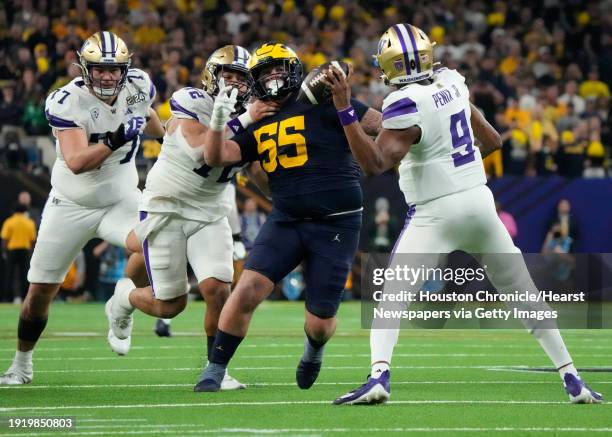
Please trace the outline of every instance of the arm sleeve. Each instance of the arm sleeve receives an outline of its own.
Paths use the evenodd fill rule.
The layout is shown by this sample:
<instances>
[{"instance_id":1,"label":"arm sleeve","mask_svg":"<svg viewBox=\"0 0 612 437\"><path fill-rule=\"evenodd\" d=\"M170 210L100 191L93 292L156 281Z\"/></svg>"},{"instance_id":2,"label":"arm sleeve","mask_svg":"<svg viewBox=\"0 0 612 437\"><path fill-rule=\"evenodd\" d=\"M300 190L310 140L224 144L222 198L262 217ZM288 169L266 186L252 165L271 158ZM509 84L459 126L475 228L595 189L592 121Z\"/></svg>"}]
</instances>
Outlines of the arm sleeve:
<instances>
[{"instance_id":1,"label":"arm sleeve","mask_svg":"<svg viewBox=\"0 0 612 437\"><path fill-rule=\"evenodd\" d=\"M241 150L242 162L251 162L259 160L259 154L257 148L257 143L251 130L247 129L246 131L233 137L231 140L237 142Z\"/></svg>"},{"instance_id":2,"label":"arm sleeve","mask_svg":"<svg viewBox=\"0 0 612 437\"><path fill-rule=\"evenodd\" d=\"M420 113L416 102L409 97L406 93L395 92L388 96L383 103L382 120L382 126L386 129L406 129L415 125L421 127L422 122Z\"/></svg>"}]
</instances>

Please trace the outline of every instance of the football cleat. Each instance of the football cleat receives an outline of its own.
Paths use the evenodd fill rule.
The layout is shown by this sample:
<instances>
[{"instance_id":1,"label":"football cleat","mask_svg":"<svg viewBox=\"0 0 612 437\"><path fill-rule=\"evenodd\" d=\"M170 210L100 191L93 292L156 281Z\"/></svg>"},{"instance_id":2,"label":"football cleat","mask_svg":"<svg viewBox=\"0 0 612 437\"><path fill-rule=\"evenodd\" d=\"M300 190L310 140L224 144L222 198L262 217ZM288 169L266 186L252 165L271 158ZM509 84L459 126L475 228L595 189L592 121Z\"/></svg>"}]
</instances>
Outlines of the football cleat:
<instances>
[{"instance_id":1,"label":"football cleat","mask_svg":"<svg viewBox=\"0 0 612 437\"><path fill-rule=\"evenodd\" d=\"M367 382L360 387L334 400L332 404L339 405L348 405L363 404L368 405L384 403L388 401L390 397L390 374L389 370L385 370L378 378L374 378L369 375Z\"/></svg>"},{"instance_id":2,"label":"football cleat","mask_svg":"<svg viewBox=\"0 0 612 437\"><path fill-rule=\"evenodd\" d=\"M228 372L226 370L226 373L221 383L220 390L223 391L228 391L235 390L246 389L246 385L240 382L231 376L230 376Z\"/></svg>"},{"instance_id":3,"label":"football cleat","mask_svg":"<svg viewBox=\"0 0 612 437\"><path fill-rule=\"evenodd\" d=\"M208 363L208 364L201 374L198 381L194 387L194 392L217 392L221 390L221 385L222 381L227 375L227 369L223 368L221 365L213 363Z\"/></svg>"},{"instance_id":4,"label":"football cleat","mask_svg":"<svg viewBox=\"0 0 612 437\"><path fill-rule=\"evenodd\" d=\"M319 374L321 367L322 362L308 362L300 360L296 370L296 380L297 384L300 389L309 389L313 385L317 378Z\"/></svg>"},{"instance_id":5,"label":"football cleat","mask_svg":"<svg viewBox=\"0 0 612 437\"><path fill-rule=\"evenodd\" d=\"M126 278L122 278L116 283L114 294L107 302L105 306L105 310L109 323L109 327L117 338L121 340L127 339L131 335L133 318L131 313L120 307L117 301L116 296L131 292L133 288L133 282Z\"/></svg>"},{"instance_id":6,"label":"football cleat","mask_svg":"<svg viewBox=\"0 0 612 437\"><path fill-rule=\"evenodd\" d=\"M13 363L9 368L4 374L0 376L0 385L22 385L31 383L33 378L33 370L32 366L28 366L24 368Z\"/></svg>"},{"instance_id":7,"label":"football cleat","mask_svg":"<svg viewBox=\"0 0 612 437\"><path fill-rule=\"evenodd\" d=\"M212 379L207 378L200 381L196 384L194 388L194 392L217 392L221 390L221 388L220 384L216 381Z\"/></svg>"},{"instance_id":8,"label":"football cleat","mask_svg":"<svg viewBox=\"0 0 612 437\"><path fill-rule=\"evenodd\" d=\"M199 380L194 387L194 392L217 392L221 390L221 383L214 379L206 376L206 370L204 370Z\"/></svg>"},{"instance_id":9,"label":"football cleat","mask_svg":"<svg viewBox=\"0 0 612 437\"><path fill-rule=\"evenodd\" d=\"M564 376L564 384L565 390L568 394L571 402L577 404L583 404L600 403L604 400L602 394L594 391L578 377L567 372Z\"/></svg>"},{"instance_id":10,"label":"football cleat","mask_svg":"<svg viewBox=\"0 0 612 437\"><path fill-rule=\"evenodd\" d=\"M171 337L172 335L170 328L170 324L163 321L165 320L162 319L157 319L154 330L155 334L160 337Z\"/></svg>"},{"instance_id":11,"label":"football cleat","mask_svg":"<svg viewBox=\"0 0 612 437\"><path fill-rule=\"evenodd\" d=\"M121 356L125 355L129 352L131 345L131 335L125 339L120 339L116 337L112 329L109 329L107 337L107 340L111 348L111 350Z\"/></svg>"}]
</instances>

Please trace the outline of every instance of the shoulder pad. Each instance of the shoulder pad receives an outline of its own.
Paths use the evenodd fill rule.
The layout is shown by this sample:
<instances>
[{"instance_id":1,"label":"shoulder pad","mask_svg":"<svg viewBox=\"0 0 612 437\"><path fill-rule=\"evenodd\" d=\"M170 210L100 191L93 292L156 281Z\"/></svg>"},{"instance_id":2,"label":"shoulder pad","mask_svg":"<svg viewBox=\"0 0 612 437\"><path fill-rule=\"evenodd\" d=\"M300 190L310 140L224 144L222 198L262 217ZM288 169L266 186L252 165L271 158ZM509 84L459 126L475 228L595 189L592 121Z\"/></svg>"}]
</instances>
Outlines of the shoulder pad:
<instances>
[{"instance_id":1,"label":"shoulder pad","mask_svg":"<svg viewBox=\"0 0 612 437\"><path fill-rule=\"evenodd\" d=\"M401 129L420 124L421 117L418 108L417 102L408 96L408 89L403 89L395 91L385 98L383 102L382 115L383 127L391 129Z\"/></svg>"},{"instance_id":2,"label":"shoulder pad","mask_svg":"<svg viewBox=\"0 0 612 437\"><path fill-rule=\"evenodd\" d=\"M84 123L79 118L79 114L83 111L79 106L78 85L74 84L75 80L70 83L52 92L47 96L45 104L45 114L50 126L56 129L84 128Z\"/></svg>"},{"instance_id":3,"label":"shoulder pad","mask_svg":"<svg viewBox=\"0 0 612 437\"><path fill-rule=\"evenodd\" d=\"M444 67L437 70L435 74L446 79L447 78L451 80L457 81L461 83L465 83L465 77L462 75L456 70Z\"/></svg>"},{"instance_id":4,"label":"shoulder pad","mask_svg":"<svg viewBox=\"0 0 612 437\"><path fill-rule=\"evenodd\" d=\"M186 87L174 92L170 100L170 106L172 115L178 118L189 119L193 119L208 126L212 110L213 100L204 90L190 87Z\"/></svg>"},{"instance_id":5,"label":"shoulder pad","mask_svg":"<svg viewBox=\"0 0 612 437\"><path fill-rule=\"evenodd\" d=\"M128 71L126 80L148 96L148 101L152 101L154 99L156 92L155 86L149 76L146 72L140 69L134 68L128 69Z\"/></svg>"}]
</instances>

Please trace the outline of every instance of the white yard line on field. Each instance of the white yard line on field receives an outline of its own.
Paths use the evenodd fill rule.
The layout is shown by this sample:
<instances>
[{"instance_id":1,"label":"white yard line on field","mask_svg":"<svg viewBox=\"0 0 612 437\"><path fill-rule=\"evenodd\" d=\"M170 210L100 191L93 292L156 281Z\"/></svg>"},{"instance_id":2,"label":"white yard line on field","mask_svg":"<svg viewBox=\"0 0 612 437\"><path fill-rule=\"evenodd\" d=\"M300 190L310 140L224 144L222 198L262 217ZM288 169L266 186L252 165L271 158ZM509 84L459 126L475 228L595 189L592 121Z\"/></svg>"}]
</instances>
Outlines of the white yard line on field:
<instances>
[{"instance_id":1,"label":"white yard line on field","mask_svg":"<svg viewBox=\"0 0 612 437\"><path fill-rule=\"evenodd\" d=\"M205 434L228 435L232 434L239 435L276 435L280 434L321 435L321 433L385 433L434 433L447 432L470 433L485 433L550 432L574 433L579 432L611 432L612 428L597 428L575 427L558 428L546 427L437 427L427 428L423 427L407 428L398 427L394 428L231 428L203 429L201 425L193 425L193 429L171 429L167 426L162 425L157 428L137 430L120 431L113 428L106 431L88 431L84 432L74 431L69 431L69 436L108 435L109 431L114 435L132 435L151 434L154 430L155 434L174 434L179 431L183 434L201 435ZM17 437L28 437L49 436L49 432L33 433L21 433L3 434L4 436Z\"/></svg>"},{"instance_id":2,"label":"white yard line on field","mask_svg":"<svg viewBox=\"0 0 612 437\"><path fill-rule=\"evenodd\" d=\"M25 390L48 389L100 389L131 388L168 388L193 387L193 383L155 383L153 384L100 384L54 385L31 385L31 384L19 386L0 386L0 390ZM392 385L520 385L543 384L552 384L556 385L560 384L559 379L553 378L549 381L501 381L497 380L493 381L394 381ZM251 387L295 386L295 382L256 382L247 384ZM317 382L316 385L324 385L335 386L346 385L350 386L362 384L364 381L354 381L352 382ZM612 384L612 381L596 381L596 384Z\"/></svg>"},{"instance_id":3,"label":"white yard line on field","mask_svg":"<svg viewBox=\"0 0 612 437\"><path fill-rule=\"evenodd\" d=\"M78 410L127 409L175 408L214 407L236 406L247 407L282 405L328 405L332 403L328 400L302 400L298 401L255 401L233 402L205 402L183 403L143 404L129 404L111 405L107 404L89 405L72 405L25 407L4 407L0 408L0 413L23 411L35 412L40 411ZM514 400L405 400L401 401L392 401L388 404L401 405L416 405L431 404L450 405L454 404L475 405L505 405L509 404L524 405L568 405L568 402L558 401ZM602 403L601 407L612 406L612 403Z\"/></svg>"},{"instance_id":4,"label":"white yard line on field","mask_svg":"<svg viewBox=\"0 0 612 437\"><path fill-rule=\"evenodd\" d=\"M180 368L124 368L102 369L69 369L47 370L36 370L36 373L95 373L118 372L136 372L159 371L201 371L201 367L182 367ZM392 369L427 370L433 369L446 370L455 370L478 369L491 370L506 369L510 367L507 363L503 365L476 365L472 366L466 365L434 366L408 366L394 365ZM295 370L295 366L231 366L231 370ZM367 367L361 366L325 366L325 370L367 370ZM515 366L516 369L524 368L529 369L527 366Z\"/></svg>"},{"instance_id":5,"label":"white yard line on field","mask_svg":"<svg viewBox=\"0 0 612 437\"><path fill-rule=\"evenodd\" d=\"M99 346L75 347L47 347L43 346L36 349L37 356L42 353L49 352L94 351L108 351L108 345L104 342L100 342ZM132 346L130 350L149 350L153 351L162 350L183 350L187 349L204 350L204 345L165 345L151 344L147 346ZM278 348L294 348L300 350L303 348L303 341L297 341L293 343L251 344L240 345L240 349L255 349L259 348L263 349ZM442 342L436 343L398 343L395 349L406 349L413 348L417 349L430 348L440 348L449 349L449 342ZM500 346L495 344L469 344L453 343L451 347L459 349L463 348L474 349L500 349ZM368 343L358 344L340 343L336 344L332 343L329 347L332 349L347 348L368 350ZM502 349L519 349L523 350L531 348L535 354L541 350L537 345L523 345L519 344L513 345L504 344ZM577 349L598 350L612 350L612 346L600 345L591 345L587 346L575 345L571 346L572 351ZM0 348L0 352L15 352L14 346L7 348Z\"/></svg>"},{"instance_id":6,"label":"white yard line on field","mask_svg":"<svg viewBox=\"0 0 612 437\"><path fill-rule=\"evenodd\" d=\"M510 353L494 354L486 353L397 353L393 357L400 358L437 358L441 357L456 358L465 358L484 357L488 358L505 357L536 358L541 358L543 354L539 353L530 354ZM116 361L121 359L109 352L106 356L54 357L45 357L39 359L43 361ZM265 359L296 358L300 355L295 353L293 354L277 354L255 355L247 355L239 356L238 359ZM182 360L186 357L173 355L163 356L156 355L154 356L131 356L124 360L144 360L148 361L155 360ZM341 358L370 357L370 353L337 354L327 353L324 358ZM588 354L589 357L598 358L608 358L610 354ZM0 361L12 362L12 358L9 357L0 359Z\"/></svg>"}]
</instances>

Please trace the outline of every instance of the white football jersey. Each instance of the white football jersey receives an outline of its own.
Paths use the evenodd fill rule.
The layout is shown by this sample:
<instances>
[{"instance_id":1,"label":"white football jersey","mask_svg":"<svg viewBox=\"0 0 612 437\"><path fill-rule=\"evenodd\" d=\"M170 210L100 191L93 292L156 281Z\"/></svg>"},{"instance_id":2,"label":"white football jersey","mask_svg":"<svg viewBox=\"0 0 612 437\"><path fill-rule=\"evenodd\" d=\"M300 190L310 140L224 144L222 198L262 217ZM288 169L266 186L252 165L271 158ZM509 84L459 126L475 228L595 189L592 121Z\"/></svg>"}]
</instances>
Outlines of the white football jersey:
<instances>
[{"instance_id":1,"label":"white football jersey","mask_svg":"<svg viewBox=\"0 0 612 437\"><path fill-rule=\"evenodd\" d=\"M210 222L215 221L228 215L235 201L233 192L227 184L244 164L239 164L232 166L213 168L203 163L198 164L176 143L176 129L171 135L166 133L160 155L147 176L141 209L145 211L163 213L175 213L186 219ZM175 92L170 99L172 117L195 120L208 127L214 102L210 95L201 89L186 87Z\"/></svg>"},{"instance_id":2,"label":"white football jersey","mask_svg":"<svg viewBox=\"0 0 612 437\"><path fill-rule=\"evenodd\" d=\"M53 131L77 128L84 129L90 145L101 142L108 132L112 132L131 117L139 116L146 117L155 95L155 88L147 73L138 69L129 69L125 84L112 106L105 103L90 92L82 78L76 78L66 85L51 93L46 100L46 116ZM138 178L134 156L140 144L140 136L113 152L99 168L76 175L69 169L62 155L59 143L56 139L56 160L52 169L51 183L56 194L82 206L91 207L102 207L111 205L120 201L126 192L131 192L138 185Z\"/></svg>"},{"instance_id":3,"label":"white football jersey","mask_svg":"<svg viewBox=\"0 0 612 437\"><path fill-rule=\"evenodd\" d=\"M399 184L408 204L420 204L436 198L472 188L487 183L479 147L474 145L474 138L470 123L471 112L468 89L463 76L454 70L444 68L435 72L431 85L410 84L388 95L383 102L382 126L387 129L404 129L416 125L421 128L421 137L419 143L412 145L409 151L401 161L399 168Z\"/></svg>"}]
</instances>

